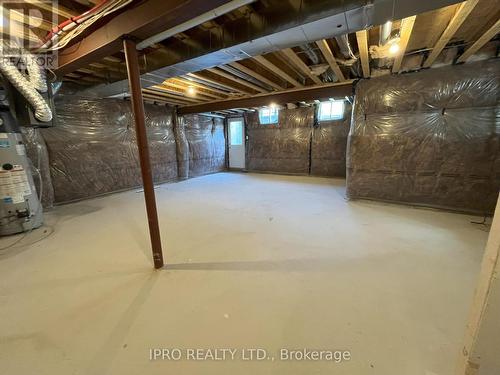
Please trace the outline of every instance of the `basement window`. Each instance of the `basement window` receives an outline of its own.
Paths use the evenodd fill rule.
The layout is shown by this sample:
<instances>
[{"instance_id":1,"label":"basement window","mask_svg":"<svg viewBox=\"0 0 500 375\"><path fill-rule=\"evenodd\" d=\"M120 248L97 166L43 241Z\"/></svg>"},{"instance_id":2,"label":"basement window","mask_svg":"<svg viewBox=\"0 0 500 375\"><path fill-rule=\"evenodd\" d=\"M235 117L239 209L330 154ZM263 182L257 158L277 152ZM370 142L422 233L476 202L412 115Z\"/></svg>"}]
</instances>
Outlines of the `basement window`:
<instances>
[{"instance_id":1,"label":"basement window","mask_svg":"<svg viewBox=\"0 0 500 375\"><path fill-rule=\"evenodd\" d=\"M339 120L343 119L344 115L344 100L327 100L329 101L320 102L318 110L318 121L326 121Z\"/></svg>"},{"instance_id":2,"label":"basement window","mask_svg":"<svg viewBox=\"0 0 500 375\"><path fill-rule=\"evenodd\" d=\"M278 123L278 117L279 109L276 107L266 107L259 109L259 121L261 125L267 125L274 124Z\"/></svg>"}]
</instances>

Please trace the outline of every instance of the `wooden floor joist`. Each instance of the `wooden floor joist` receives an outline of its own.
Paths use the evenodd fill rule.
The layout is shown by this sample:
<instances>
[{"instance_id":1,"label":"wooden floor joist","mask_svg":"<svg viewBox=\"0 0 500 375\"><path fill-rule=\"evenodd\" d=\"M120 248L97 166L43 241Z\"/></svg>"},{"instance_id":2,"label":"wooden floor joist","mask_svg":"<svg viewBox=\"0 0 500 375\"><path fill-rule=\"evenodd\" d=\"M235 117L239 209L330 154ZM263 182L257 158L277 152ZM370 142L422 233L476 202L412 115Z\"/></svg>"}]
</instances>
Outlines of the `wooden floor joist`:
<instances>
[{"instance_id":1,"label":"wooden floor joist","mask_svg":"<svg viewBox=\"0 0 500 375\"><path fill-rule=\"evenodd\" d=\"M404 19L401 21L400 34L399 50L398 54L395 59L392 69L392 73L398 73L400 69L405 53L413 28L415 22L416 16L412 16Z\"/></svg>"},{"instance_id":2,"label":"wooden floor joist","mask_svg":"<svg viewBox=\"0 0 500 375\"><path fill-rule=\"evenodd\" d=\"M179 84L174 81L170 80L165 80L161 86L164 87L168 88L170 87L182 90L185 92L188 90L189 86L195 87L193 86L195 85L185 85ZM204 89L199 89L201 90L197 90L197 95L199 95L213 99L221 99L220 95L216 95L209 92Z\"/></svg>"},{"instance_id":3,"label":"wooden floor joist","mask_svg":"<svg viewBox=\"0 0 500 375\"><path fill-rule=\"evenodd\" d=\"M159 97L155 95L151 95L143 92L143 96L144 98L149 100L150 101L167 104L174 105L185 105L186 103L178 101L174 99L169 99L161 97Z\"/></svg>"},{"instance_id":4,"label":"wooden floor joist","mask_svg":"<svg viewBox=\"0 0 500 375\"><path fill-rule=\"evenodd\" d=\"M188 86L192 86L197 88L201 88L210 92L215 93L220 97L227 97L229 93L227 92L207 85L201 84L190 79L185 78L181 77L176 77L168 80L168 81L179 82Z\"/></svg>"},{"instance_id":5,"label":"wooden floor joist","mask_svg":"<svg viewBox=\"0 0 500 375\"><path fill-rule=\"evenodd\" d=\"M193 104L193 103L197 103L201 100L197 99L191 98L186 97L179 93L178 92L179 95L171 93L162 89L155 89L150 88L146 89L142 89L143 93L153 95L162 96L160 97L170 98Z\"/></svg>"},{"instance_id":6,"label":"wooden floor joist","mask_svg":"<svg viewBox=\"0 0 500 375\"><path fill-rule=\"evenodd\" d=\"M443 33L439 39L436 43L428 57L425 61L423 65L424 68L427 68L431 66L437 58L441 52L451 39L458 29L463 23L467 17L472 11L477 4L479 0L467 0L461 4L457 11L453 17Z\"/></svg>"},{"instance_id":7,"label":"wooden floor joist","mask_svg":"<svg viewBox=\"0 0 500 375\"><path fill-rule=\"evenodd\" d=\"M263 56L256 56L252 58L278 76L284 79L296 87L302 87L305 85L303 85L295 79L285 72Z\"/></svg>"},{"instance_id":8,"label":"wooden floor joist","mask_svg":"<svg viewBox=\"0 0 500 375\"><path fill-rule=\"evenodd\" d=\"M220 82L204 76L202 76L197 73L188 73L187 75L194 78L210 83L217 86L222 87L233 92L236 92L244 94L251 95L252 93L247 90L239 88L229 84Z\"/></svg>"},{"instance_id":9,"label":"wooden floor joist","mask_svg":"<svg viewBox=\"0 0 500 375\"><path fill-rule=\"evenodd\" d=\"M232 75L220 69L216 68L210 68L206 70L229 80L231 80L241 85L243 85L257 91L262 93L267 92L269 91L261 87L250 82L244 80L238 77Z\"/></svg>"},{"instance_id":10,"label":"wooden floor joist","mask_svg":"<svg viewBox=\"0 0 500 375\"><path fill-rule=\"evenodd\" d=\"M458 58L457 62L464 62L474 54L480 49L488 42L500 32L500 19L489 29L475 42Z\"/></svg>"},{"instance_id":11,"label":"wooden floor joist","mask_svg":"<svg viewBox=\"0 0 500 375\"><path fill-rule=\"evenodd\" d=\"M254 78L259 81L264 83L272 87L277 90L283 90L284 88L273 81L256 72L240 63L236 62L233 62L228 64L230 66Z\"/></svg>"},{"instance_id":12,"label":"wooden floor joist","mask_svg":"<svg viewBox=\"0 0 500 375\"><path fill-rule=\"evenodd\" d=\"M329 65L332 70L340 82L345 81L345 78L340 68L337 63L333 54L326 40L322 39L324 40L316 41L316 45L318 46Z\"/></svg>"},{"instance_id":13,"label":"wooden floor joist","mask_svg":"<svg viewBox=\"0 0 500 375\"><path fill-rule=\"evenodd\" d=\"M367 30L363 30L356 32L356 36L360 57L362 67L363 77L365 78L369 78L371 73L370 72L369 58L368 45L368 34Z\"/></svg>"},{"instance_id":14,"label":"wooden floor joist","mask_svg":"<svg viewBox=\"0 0 500 375\"><path fill-rule=\"evenodd\" d=\"M317 84L321 84L323 83L318 77L313 74L312 74L311 70L290 47L285 49L280 51L287 57L287 58L305 74L314 82Z\"/></svg>"}]
</instances>

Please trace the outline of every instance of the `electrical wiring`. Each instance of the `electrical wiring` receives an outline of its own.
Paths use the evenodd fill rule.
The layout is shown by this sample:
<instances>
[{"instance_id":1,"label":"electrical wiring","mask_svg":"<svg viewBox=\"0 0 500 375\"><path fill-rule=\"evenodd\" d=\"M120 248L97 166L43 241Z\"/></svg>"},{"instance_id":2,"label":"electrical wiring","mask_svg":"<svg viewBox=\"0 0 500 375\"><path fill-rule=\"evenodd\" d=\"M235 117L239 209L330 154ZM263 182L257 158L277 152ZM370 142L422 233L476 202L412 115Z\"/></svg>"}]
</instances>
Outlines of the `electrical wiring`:
<instances>
[{"instance_id":1,"label":"electrical wiring","mask_svg":"<svg viewBox=\"0 0 500 375\"><path fill-rule=\"evenodd\" d=\"M54 50L63 48L73 39L95 22L113 12L130 3L130 1L119 0L117 1L102 3L100 12L99 12L94 15L89 15L80 19L78 23L73 22L64 27L57 33L53 35L51 41L46 43L42 48L47 48L49 43L52 45L47 49Z\"/></svg>"},{"instance_id":2,"label":"electrical wiring","mask_svg":"<svg viewBox=\"0 0 500 375\"><path fill-rule=\"evenodd\" d=\"M71 23L66 27L65 27L58 33L53 36L51 41L52 45L49 50L56 50L62 48L68 44L71 40L77 36L95 22L120 8L128 4L128 2L118 1L114 2L107 2L103 8L100 12L91 17L90 16L82 18L79 23ZM59 40L59 35L65 33L60 39ZM122 6L115 7L120 4Z\"/></svg>"},{"instance_id":3,"label":"electrical wiring","mask_svg":"<svg viewBox=\"0 0 500 375\"><path fill-rule=\"evenodd\" d=\"M79 35L90 26L104 17L130 4L134 0L103 0L93 8L78 16L73 17L65 21L51 30L47 35L43 42L43 46L39 47L43 50L57 50L65 47L68 43Z\"/></svg>"},{"instance_id":4,"label":"electrical wiring","mask_svg":"<svg viewBox=\"0 0 500 375\"><path fill-rule=\"evenodd\" d=\"M44 39L44 43L52 39L54 35L58 33L64 29L67 26L71 24L78 24L80 20L86 19L87 17L93 13L94 13L106 3L110 1L108 0L104 0L89 10L77 16L72 17L66 20L51 30Z\"/></svg>"}]
</instances>

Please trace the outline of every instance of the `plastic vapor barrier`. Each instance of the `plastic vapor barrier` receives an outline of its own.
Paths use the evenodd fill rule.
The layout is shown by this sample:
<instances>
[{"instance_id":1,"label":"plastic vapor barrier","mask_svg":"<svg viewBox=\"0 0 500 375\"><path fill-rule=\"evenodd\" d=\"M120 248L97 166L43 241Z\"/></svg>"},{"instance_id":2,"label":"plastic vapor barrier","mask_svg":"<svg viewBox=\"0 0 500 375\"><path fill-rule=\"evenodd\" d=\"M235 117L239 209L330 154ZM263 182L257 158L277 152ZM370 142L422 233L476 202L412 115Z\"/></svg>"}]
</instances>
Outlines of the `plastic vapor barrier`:
<instances>
[{"instance_id":1,"label":"plastic vapor barrier","mask_svg":"<svg viewBox=\"0 0 500 375\"><path fill-rule=\"evenodd\" d=\"M134 124L130 103L122 100L114 99L87 99L70 96L57 96L56 101L56 127L40 130L48 149L51 178L56 202L65 202L90 197L134 187L142 185ZM172 126L172 111L166 107L145 104L147 133L149 142L150 158L155 182L171 181L177 179L176 144Z\"/></svg>"},{"instance_id":2,"label":"plastic vapor barrier","mask_svg":"<svg viewBox=\"0 0 500 375\"><path fill-rule=\"evenodd\" d=\"M493 213L500 186L499 93L500 74L498 60L433 69L405 75L390 76L359 82L356 88L356 97L348 146L347 163L347 193L350 198L368 198L483 213Z\"/></svg>"},{"instance_id":3,"label":"plastic vapor barrier","mask_svg":"<svg viewBox=\"0 0 500 375\"><path fill-rule=\"evenodd\" d=\"M41 201L43 208L49 208L53 206L54 202L54 191L50 174L49 157L47 147L39 129L28 127L21 127L24 143L26 147L27 155L32 164L32 169L34 173L33 179L39 196L41 191Z\"/></svg>"},{"instance_id":4,"label":"plastic vapor barrier","mask_svg":"<svg viewBox=\"0 0 500 375\"><path fill-rule=\"evenodd\" d=\"M346 100L344 118L337 121L325 121L315 124L315 107L307 107L292 109L280 109L278 123L270 125L260 125L258 112L246 114L246 122L248 138L246 160L247 170L297 174L309 174L319 176L336 177L343 177L346 173L346 149L351 117L352 106Z\"/></svg>"},{"instance_id":5,"label":"plastic vapor barrier","mask_svg":"<svg viewBox=\"0 0 500 375\"><path fill-rule=\"evenodd\" d=\"M246 147L246 169L250 171L259 171L302 174L309 174L309 164L311 136L312 127L314 119L314 110L311 106L303 108L289 109L279 110L279 119L277 124L265 125L260 125L258 112L249 113L245 115L246 123L246 133L248 137L248 141Z\"/></svg>"},{"instance_id":6,"label":"plastic vapor barrier","mask_svg":"<svg viewBox=\"0 0 500 375\"><path fill-rule=\"evenodd\" d=\"M224 126L224 119L213 117L194 114L180 117L176 129L176 135L178 144L177 149L177 155L179 163L179 177L182 178L194 177L226 170L226 146Z\"/></svg>"},{"instance_id":7,"label":"plastic vapor barrier","mask_svg":"<svg viewBox=\"0 0 500 375\"><path fill-rule=\"evenodd\" d=\"M178 176L181 180L189 178L189 162L190 158L189 151L189 146L185 130L185 122L183 117L177 115L177 120L174 126L174 130L176 142L176 149L178 168Z\"/></svg>"},{"instance_id":8,"label":"plastic vapor barrier","mask_svg":"<svg viewBox=\"0 0 500 375\"><path fill-rule=\"evenodd\" d=\"M311 174L317 176L342 177L346 177L346 155L347 141L351 122L352 106L348 101L344 101L344 115L343 119L334 121L324 121L320 122L314 127L311 145Z\"/></svg>"}]
</instances>

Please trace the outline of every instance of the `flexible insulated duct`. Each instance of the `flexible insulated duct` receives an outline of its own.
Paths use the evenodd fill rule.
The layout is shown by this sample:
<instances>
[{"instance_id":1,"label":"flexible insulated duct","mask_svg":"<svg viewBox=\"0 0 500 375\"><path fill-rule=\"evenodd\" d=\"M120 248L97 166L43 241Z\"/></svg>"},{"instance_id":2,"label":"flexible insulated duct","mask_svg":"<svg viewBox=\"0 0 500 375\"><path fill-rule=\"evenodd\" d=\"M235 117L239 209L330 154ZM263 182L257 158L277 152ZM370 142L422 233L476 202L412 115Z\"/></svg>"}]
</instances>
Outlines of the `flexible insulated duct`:
<instances>
[{"instance_id":1,"label":"flexible insulated duct","mask_svg":"<svg viewBox=\"0 0 500 375\"><path fill-rule=\"evenodd\" d=\"M46 92L48 89L46 80L45 71L38 66L37 61L35 56L30 53L24 52L23 56L25 57L26 61L26 68L28 72L29 77L29 81L34 87L34 88L40 92Z\"/></svg>"},{"instance_id":2,"label":"flexible insulated duct","mask_svg":"<svg viewBox=\"0 0 500 375\"><path fill-rule=\"evenodd\" d=\"M29 61L27 63L27 68L29 76L29 79L24 76L18 69L16 66L10 63L9 59L5 58L0 59L0 71L7 80L18 90L34 109L36 119L43 122L48 122L52 120L52 112L49 106L37 89L42 90L47 90L46 82L42 83L40 82L44 80L44 76L34 59L33 55L25 55Z\"/></svg>"}]
</instances>

